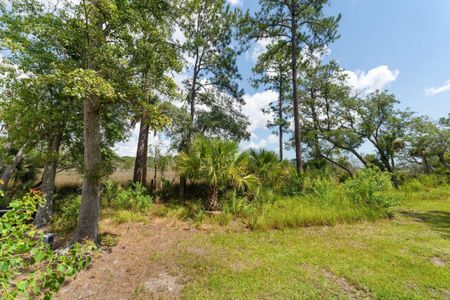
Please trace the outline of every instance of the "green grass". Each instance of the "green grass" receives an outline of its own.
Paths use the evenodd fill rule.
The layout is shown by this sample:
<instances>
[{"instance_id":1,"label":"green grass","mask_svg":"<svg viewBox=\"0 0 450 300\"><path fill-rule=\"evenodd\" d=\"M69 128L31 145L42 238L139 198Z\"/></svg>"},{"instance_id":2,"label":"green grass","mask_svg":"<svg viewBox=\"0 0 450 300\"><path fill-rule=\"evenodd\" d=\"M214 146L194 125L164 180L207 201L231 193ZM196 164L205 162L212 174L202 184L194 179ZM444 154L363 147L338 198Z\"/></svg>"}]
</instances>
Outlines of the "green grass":
<instances>
[{"instance_id":1,"label":"green grass","mask_svg":"<svg viewBox=\"0 0 450 300\"><path fill-rule=\"evenodd\" d=\"M391 210L380 208L357 205L344 201L336 203L325 204L312 201L306 197L298 197L294 198L289 198L281 199L272 204L265 205L261 211L256 211L250 218L251 228L257 230L265 230L315 226L333 225L345 223L352 223L360 221L372 221L391 216Z\"/></svg>"},{"instance_id":2,"label":"green grass","mask_svg":"<svg viewBox=\"0 0 450 300\"><path fill-rule=\"evenodd\" d=\"M361 299L369 298L382 299L447 299L450 295L450 191L448 186L423 192L402 194L402 204L398 207L394 218L362 223L278 230L260 231L198 233L191 239L177 245L172 251L161 256L168 266L181 271L187 280L182 296L186 299Z\"/></svg>"}]
</instances>

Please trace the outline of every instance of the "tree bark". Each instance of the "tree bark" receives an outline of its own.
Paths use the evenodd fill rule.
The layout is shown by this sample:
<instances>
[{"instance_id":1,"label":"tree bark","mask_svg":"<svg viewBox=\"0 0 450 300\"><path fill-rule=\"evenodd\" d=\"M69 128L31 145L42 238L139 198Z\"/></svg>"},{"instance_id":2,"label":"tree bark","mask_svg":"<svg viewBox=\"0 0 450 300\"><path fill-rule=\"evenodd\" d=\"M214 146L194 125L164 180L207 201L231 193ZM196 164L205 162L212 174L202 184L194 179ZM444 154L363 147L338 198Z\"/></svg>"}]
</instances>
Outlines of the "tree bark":
<instances>
[{"instance_id":1,"label":"tree bark","mask_svg":"<svg viewBox=\"0 0 450 300\"><path fill-rule=\"evenodd\" d=\"M84 101L84 167L85 167L83 180L82 197L79 217L74 240L77 242L81 242L85 240L89 240L97 242L98 232L99 204L99 191L101 175L101 126L99 104L99 100L97 96L91 96Z\"/></svg>"},{"instance_id":2,"label":"tree bark","mask_svg":"<svg viewBox=\"0 0 450 300\"><path fill-rule=\"evenodd\" d=\"M445 160L445 152L438 155L439 156L439 160L441 164L447 168L449 171L450 169L450 164L446 162L448 161Z\"/></svg>"},{"instance_id":3,"label":"tree bark","mask_svg":"<svg viewBox=\"0 0 450 300\"><path fill-rule=\"evenodd\" d=\"M335 165L339 167L345 171L349 174L352 179L354 176L353 172L348 168L332 159L322 154L320 154L321 157L326 160Z\"/></svg>"},{"instance_id":4,"label":"tree bark","mask_svg":"<svg viewBox=\"0 0 450 300\"><path fill-rule=\"evenodd\" d=\"M45 199L45 204L39 207L36 215L34 219L34 225L39 228L45 226L50 220L51 215L53 210L53 198L55 186L56 170L57 168L58 156L61 143L62 135L61 133L57 133L50 138L48 144L48 155L49 157L45 163L44 170L42 177L42 183L40 187Z\"/></svg>"},{"instance_id":5,"label":"tree bark","mask_svg":"<svg viewBox=\"0 0 450 300\"><path fill-rule=\"evenodd\" d=\"M137 151L136 155L134 171L133 182L141 182L145 187L146 183L148 152L148 139L149 131L150 127L144 123L145 116L141 120L139 133Z\"/></svg>"},{"instance_id":6,"label":"tree bark","mask_svg":"<svg viewBox=\"0 0 450 300\"><path fill-rule=\"evenodd\" d=\"M84 163L84 171L80 212L76 229L73 241L78 242L89 240L97 244L98 238L98 225L100 205L100 182L102 174L101 135L101 117L100 100L99 96L95 94L91 94L84 99L83 107ZM103 32L102 28L103 24L101 20L95 17L95 13L87 9L85 1L83 1L85 12L86 40L85 57L85 70L97 70L91 50L100 48L103 41L99 34ZM96 0L92 0L91 4L97 12L101 12L101 4ZM95 28L97 34L91 35L90 24ZM94 18L91 20L91 14Z\"/></svg>"},{"instance_id":7,"label":"tree bark","mask_svg":"<svg viewBox=\"0 0 450 300\"><path fill-rule=\"evenodd\" d=\"M158 154L156 149L155 148L154 161L154 165L153 183L151 187L152 192L153 191L157 189L157 164Z\"/></svg>"},{"instance_id":8,"label":"tree bark","mask_svg":"<svg viewBox=\"0 0 450 300\"><path fill-rule=\"evenodd\" d=\"M299 108L297 80L297 60L298 56L297 41L297 31L296 8L295 3L292 3L291 10L291 23L291 51L292 85L293 89L292 93L293 97L294 119L294 136L295 144L296 164L296 168L297 174L301 174L303 169L302 154L301 135L301 131L299 117Z\"/></svg>"},{"instance_id":9,"label":"tree bark","mask_svg":"<svg viewBox=\"0 0 450 300\"><path fill-rule=\"evenodd\" d=\"M422 162L424 169L425 174L431 174L431 172L432 170L430 165L428 159L425 154L422 154Z\"/></svg>"},{"instance_id":10,"label":"tree bark","mask_svg":"<svg viewBox=\"0 0 450 300\"><path fill-rule=\"evenodd\" d=\"M279 155L280 161L283 161L283 83L282 74L280 71L279 88L279 98L278 109L279 129Z\"/></svg>"},{"instance_id":11,"label":"tree bark","mask_svg":"<svg viewBox=\"0 0 450 300\"><path fill-rule=\"evenodd\" d=\"M14 172L25 157L25 145L23 145L19 150L17 154L16 154L12 163L6 167L0 179L0 190L5 190L14 173Z\"/></svg>"},{"instance_id":12,"label":"tree bark","mask_svg":"<svg viewBox=\"0 0 450 300\"><path fill-rule=\"evenodd\" d=\"M210 186L209 189L208 209L210 211L217 211L219 210L218 195L218 191L219 193L218 187L214 186Z\"/></svg>"}]
</instances>

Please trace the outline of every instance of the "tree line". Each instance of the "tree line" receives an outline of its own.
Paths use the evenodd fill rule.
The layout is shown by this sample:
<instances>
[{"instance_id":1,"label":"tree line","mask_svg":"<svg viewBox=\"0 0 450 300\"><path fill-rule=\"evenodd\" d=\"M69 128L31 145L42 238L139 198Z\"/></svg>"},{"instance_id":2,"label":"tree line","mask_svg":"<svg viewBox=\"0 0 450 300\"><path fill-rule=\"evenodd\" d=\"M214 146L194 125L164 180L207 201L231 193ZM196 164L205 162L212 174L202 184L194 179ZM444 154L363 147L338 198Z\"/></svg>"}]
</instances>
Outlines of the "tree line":
<instances>
[{"instance_id":1,"label":"tree line","mask_svg":"<svg viewBox=\"0 0 450 300\"><path fill-rule=\"evenodd\" d=\"M96 240L98 233L99 203L101 180L113 171L114 145L128 138L131 130L139 123L139 133L132 181L147 183L148 146L151 133L161 132L170 138L173 149L187 154L193 146L199 151L201 145L193 145L194 137L221 138L238 142L249 138L250 116L243 115L244 95L237 60L255 41L263 39L271 42L253 68L252 85L277 91L278 99L264 110L274 118L267 124L279 136L279 159L283 160L285 147L294 149L296 171L299 175L306 170L330 164L345 171L352 177L357 167L376 166L390 173L394 184L398 184L398 171L415 169L427 173L438 172L447 174L450 170L448 148L450 133L450 117L435 121L398 107L397 97L387 91L362 92L357 95L347 83L345 72L336 62L323 60L324 53L338 37L339 16L329 16L323 11L329 0L260 0L259 10L253 14L232 7L223 0L82 0L76 3L66 0L50 4L35 0L1 1L0 36L3 56L1 64L0 149L1 189L12 193L11 181L26 164L43 167L42 177L38 185L47 202L40 207L34 222L39 226L46 224L51 216L57 169L77 168L83 175L81 208L74 241ZM189 172L181 172L181 194L190 176ZM182 82L176 82L174 74L188 74ZM218 183L211 192L213 200L217 197ZM361 151L364 147L373 149L369 155ZM235 145L230 151L238 151Z\"/></svg>"}]
</instances>

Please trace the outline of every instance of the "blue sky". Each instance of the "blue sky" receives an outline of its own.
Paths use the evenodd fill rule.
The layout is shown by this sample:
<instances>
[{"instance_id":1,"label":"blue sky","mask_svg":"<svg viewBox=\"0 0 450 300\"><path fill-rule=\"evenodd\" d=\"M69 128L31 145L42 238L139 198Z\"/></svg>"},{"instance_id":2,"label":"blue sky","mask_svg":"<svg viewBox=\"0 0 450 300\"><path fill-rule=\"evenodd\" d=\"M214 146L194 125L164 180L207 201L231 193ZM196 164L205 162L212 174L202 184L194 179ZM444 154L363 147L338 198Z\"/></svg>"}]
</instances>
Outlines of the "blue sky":
<instances>
[{"instance_id":1,"label":"blue sky","mask_svg":"<svg viewBox=\"0 0 450 300\"><path fill-rule=\"evenodd\" d=\"M326 12L333 15L341 13L342 17L339 28L340 38L333 44L329 46L331 52L329 57L338 61L341 66L348 71L350 82L356 89L388 89L398 96L402 107L409 107L420 114L428 115L436 119L447 115L450 111L450 0L331 0ZM270 101L276 99L276 93L262 89L256 90L247 83L251 75L251 69L259 53L264 50L264 42L259 41L250 50L239 58L239 66L243 79L241 83L245 90L247 103L244 109L252 124L250 128L252 134L251 141L240 144L242 149L250 147L262 147L277 150L277 138L265 126L267 117L260 112ZM119 154L135 155L137 129L129 141L118 145ZM231 4L246 10L255 11L258 7L258 0L228 0ZM293 157L291 150L286 157Z\"/></svg>"},{"instance_id":2,"label":"blue sky","mask_svg":"<svg viewBox=\"0 0 450 300\"><path fill-rule=\"evenodd\" d=\"M447 115L450 111L450 0L332 0L326 10L327 14L335 15L340 13L342 17L339 28L340 38L329 47L331 51L329 57L338 61L343 68L349 71L352 86L362 89L388 89L398 96L402 107L409 107L420 114L428 115L436 119ZM267 92L263 93L263 89L256 90L249 86L248 79L251 75L250 71L257 53L263 50L262 45L256 44L248 53L239 59L240 70L243 76L242 85L248 95L247 100L247 106L244 110L254 116L260 114L254 109L268 102ZM242 144L242 148L259 146L274 150L277 150L277 140L270 134L270 130L261 127L260 120L253 130L251 142ZM253 11L258 7L258 0L230 0L234 5ZM288 152L288 157L292 157L292 152ZM277 97L274 93L269 97Z\"/></svg>"},{"instance_id":3,"label":"blue sky","mask_svg":"<svg viewBox=\"0 0 450 300\"><path fill-rule=\"evenodd\" d=\"M339 27L340 38L334 43L328 46L331 51L329 58L335 59L348 72L350 84L357 89L388 89L398 96L402 107L408 107L420 114L428 115L435 119L446 116L450 111L450 0L330 0L330 4L326 9L326 14L335 15L340 13L342 17ZM248 80L251 76L251 68L267 42L257 41L249 51L241 56L238 61L240 71L243 77L241 84L246 93L246 104L243 110L249 117L252 136L250 141L241 143L242 150L249 147L262 147L277 150L277 138L265 126L269 116L262 114L261 109L278 96L272 91L266 91L262 88L256 90L249 85ZM128 141L117 145L117 152L121 155L135 155L138 131L136 127ZM258 8L258 0L227 0L231 5L255 12ZM288 152L286 157L293 157L292 152ZM162 143L167 145L167 140L163 138ZM56 0L41 0L50 3Z\"/></svg>"}]
</instances>

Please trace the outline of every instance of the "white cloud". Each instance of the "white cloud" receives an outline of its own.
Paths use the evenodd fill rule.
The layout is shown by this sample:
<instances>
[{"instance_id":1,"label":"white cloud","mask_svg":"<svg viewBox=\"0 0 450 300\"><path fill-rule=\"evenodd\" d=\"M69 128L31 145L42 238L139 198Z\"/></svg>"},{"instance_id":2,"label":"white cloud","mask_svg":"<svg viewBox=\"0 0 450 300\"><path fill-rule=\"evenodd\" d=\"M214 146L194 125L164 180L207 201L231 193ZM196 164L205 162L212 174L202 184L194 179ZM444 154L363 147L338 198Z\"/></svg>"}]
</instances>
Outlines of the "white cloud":
<instances>
[{"instance_id":1,"label":"white cloud","mask_svg":"<svg viewBox=\"0 0 450 300\"><path fill-rule=\"evenodd\" d=\"M400 71L398 69L394 70L389 69L389 67L385 65L381 65L366 72L357 70L355 71L350 71L348 70L344 72L347 76L347 83L352 86L355 92L372 92L376 90L382 90L386 88L390 83L396 80L399 75Z\"/></svg>"},{"instance_id":2,"label":"white cloud","mask_svg":"<svg viewBox=\"0 0 450 300\"><path fill-rule=\"evenodd\" d=\"M243 113L249 117L250 125L249 129L251 133L252 132L257 129L265 128L268 120L272 119L273 115L263 113L262 110L263 108L267 108L269 104L277 99L278 95L275 91L269 90L263 92L259 92L253 95L246 94L244 97L246 104L242 108Z\"/></svg>"},{"instance_id":3,"label":"white cloud","mask_svg":"<svg viewBox=\"0 0 450 300\"><path fill-rule=\"evenodd\" d=\"M243 2L243 0L227 0L230 5L234 6L238 6L242 4Z\"/></svg>"},{"instance_id":4,"label":"white cloud","mask_svg":"<svg viewBox=\"0 0 450 300\"><path fill-rule=\"evenodd\" d=\"M269 146L272 146L278 144L278 136L274 134L270 134L265 138L260 138L254 134L253 134L249 142L242 142L240 146L241 150L245 151L245 150L253 148L253 149L268 148L273 148Z\"/></svg>"},{"instance_id":5,"label":"white cloud","mask_svg":"<svg viewBox=\"0 0 450 300\"><path fill-rule=\"evenodd\" d=\"M130 136L126 141L115 144L115 152L120 156L130 156L135 157L136 155L139 132L140 122L134 128ZM165 155L171 152L170 145L170 140L161 134L155 135L151 133L149 135L149 149L155 149L155 146L158 146L162 154Z\"/></svg>"},{"instance_id":6,"label":"white cloud","mask_svg":"<svg viewBox=\"0 0 450 300\"><path fill-rule=\"evenodd\" d=\"M448 92L450 91L450 80L448 80L443 86L437 87L426 88L425 90L425 94L428 96L434 96L441 93Z\"/></svg>"},{"instance_id":7,"label":"white cloud","mask_svg":"<svg viewBox=\"0 0 450 300\"><path fill-rule=\"evenodd\" d=\"M246 57L251 59L254 63L255 62L257 61L259 56L264 53L267 47L273 40L274 39L269 38L265 38L263 39L257 40L252 49L248 53L247 51Z\"/></svg>"}]
</instances>

